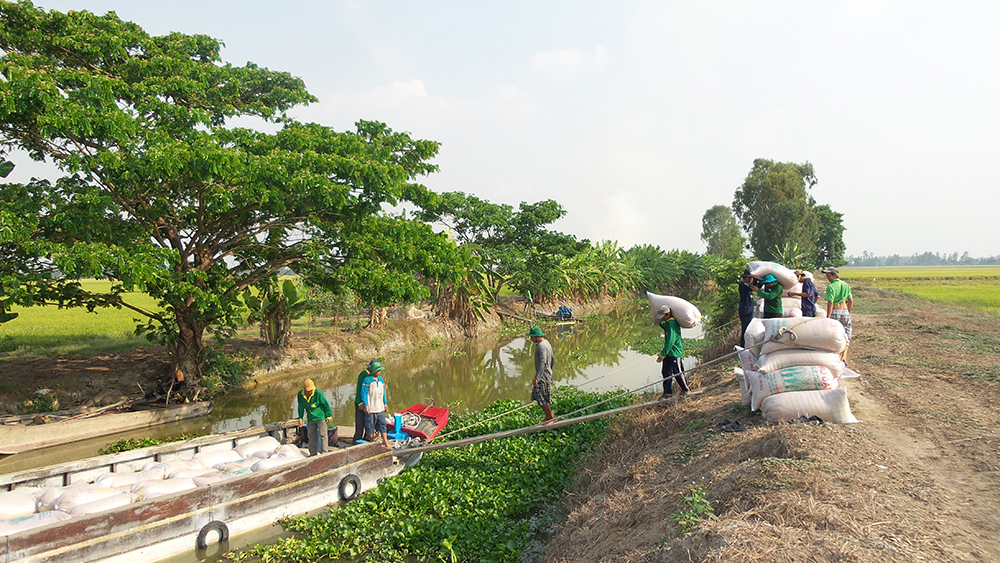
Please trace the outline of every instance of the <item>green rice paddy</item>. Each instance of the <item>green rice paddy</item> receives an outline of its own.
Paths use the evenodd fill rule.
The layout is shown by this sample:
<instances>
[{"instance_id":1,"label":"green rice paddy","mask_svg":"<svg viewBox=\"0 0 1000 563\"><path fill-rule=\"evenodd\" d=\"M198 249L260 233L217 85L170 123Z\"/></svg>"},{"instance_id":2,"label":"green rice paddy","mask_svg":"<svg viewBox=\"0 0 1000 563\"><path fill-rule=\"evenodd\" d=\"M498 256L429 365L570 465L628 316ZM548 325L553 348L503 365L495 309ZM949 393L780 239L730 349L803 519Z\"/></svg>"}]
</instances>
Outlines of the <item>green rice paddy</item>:
<instances>
[{"instance_id":1,"label":"green rice paddy","mask_svg":"<svg viewBox=\"0 0 1000 563\"><path fill-rule=\"evenodd\" d=\"M1000 266L917 266L913 267L853 267L841 269L840 276L846 280L856 280L868 285L912 295L919 299L939 304L972 308L977 310L1000 315Z\"/></svg>"}]
</instances>

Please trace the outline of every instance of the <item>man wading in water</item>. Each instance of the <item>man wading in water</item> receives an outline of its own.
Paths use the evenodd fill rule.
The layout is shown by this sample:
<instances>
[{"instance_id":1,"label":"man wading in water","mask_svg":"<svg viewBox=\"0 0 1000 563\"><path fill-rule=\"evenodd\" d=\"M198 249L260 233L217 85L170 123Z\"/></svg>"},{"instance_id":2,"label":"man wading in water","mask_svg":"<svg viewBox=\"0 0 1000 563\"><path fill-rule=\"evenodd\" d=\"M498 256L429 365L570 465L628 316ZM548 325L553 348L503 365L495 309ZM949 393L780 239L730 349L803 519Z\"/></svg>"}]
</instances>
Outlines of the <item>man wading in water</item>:
<instances>
[{"instance_id":1,"label":"man wading in water","mask_svg":"<svg viewBox=\"0 0 1000 563\"><path fill-rule=\"evenodd\" d=\"M532 400L538 402L545 414L542 424L550 423L555 420L551 406L551 391L553 380L554 354L550 343L544 338L544 334L539 327L535 326L530 329L528 336L535 344L534 361L536 374L534 379L531 395Z\"/></svg>"}]
</instances>

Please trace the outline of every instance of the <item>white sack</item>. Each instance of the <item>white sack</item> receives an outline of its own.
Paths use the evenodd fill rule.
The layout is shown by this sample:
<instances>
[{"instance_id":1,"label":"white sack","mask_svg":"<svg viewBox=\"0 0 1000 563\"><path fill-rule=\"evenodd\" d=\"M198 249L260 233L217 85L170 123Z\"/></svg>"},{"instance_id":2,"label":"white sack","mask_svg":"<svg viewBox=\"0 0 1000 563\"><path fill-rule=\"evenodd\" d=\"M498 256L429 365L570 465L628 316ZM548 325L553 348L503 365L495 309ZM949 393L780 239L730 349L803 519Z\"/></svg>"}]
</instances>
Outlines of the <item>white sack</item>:
<instances>
[{"instance_id":1,"label":"white sack","mask_svg":"<svg viewBox=\"0 0 1000 563\"><path fill-rule=\"evenodd\" d=\"M120 490L109 487L83 487L74 489L70 489L63 493L56 501L53 506L54 510L70 513L78 506L121 494Z\"/></svg>"},{"instance_id":2,"label":"white sack","mask_svg":"<svg viewBox=\"0 0 1000 563\"><path fill-rule=\"evenodd\" d=\"M141 481L156 480L161 480L165 478L163 468L154 468L150 470L128 473L106 473L95 478L94 483L103 487L127 487L130 489L132 485Z\"/></svg>"},{"instance_id":3,"label":"white sack","mask_svg":"<svg viewBox=\"0 0 1000 563\"><path fill-rule=\"evenodd\" d=\"M262 471L271 469L299 461L299 459L297 458L278 456L273 456L271 458L259 461L254 464L251 469L254 472Z\"/></svg>"},{"instance_id":4,"label":"white sack","mask_svg":"<svg viewBox=\"0 0 1000 563\"><path fill-rule=\"evenodd\" d=\"M216 472L216 469L210 468L185 468L183 469L178 469L174 470L168 474L168 479L181 478L192 478L211 473Z\"/></svg>"},{"instance_id":5,"label":"white sack","mask_svg":"<svg viewBox=\"0 0 1000 563\"><path fill-rule=\"evenodd\" d=\"M246 459L220 464L214 469L224 472L235 472L244 469L249 469L259 460L255 458L253 459Z\"/></svg>"},{"instance_id":6,"label":"white sack","mask_svg":"<svg viewBox=\"0 0 1000 563\"><path fill-rule=\"evenodd\" d=\"M233 449L221 450L197 453L192 459L206 467L212 467L224 463L237 461L243 458Z\"/></svg>"},{"instance_id":7,"label":"white sack","mask_svg":"<svg viewBox=\"0 0 1000 563\"><path fill-rule=\"evenodd\" d=\"M46 511L44 512L11 519L0 520L0 537L9 535L72 518L69 514L59 511Z\"/></svg>"},{"instance_id":8,"label":"white sack","mask_svg":"<svg viewBox=\"0 0 1000 563\"><path fill-rule=\"evenodd\" d=\"M155 462L149 462L143 465L143 471L162 471L164 476L160 478L165 478L166 474L175 469L206 467L202 464L192 459L184 460L176 459L174 460Z\"/></svg>"},{"instance_id":9,"label":"white sack","mask_svg":"<svg viewBox=\"0 0 1000 563\"><path fill-rule=\"evenodd\" d=\"M828 389L833 389L838 386L837 379L828 369L822 366L794 366L767 373L755 372L744 373L752 395L751 404L751 410L756 411L760 406L763 399L769 396L786 392Z\"/></svg>"},{"instance_id":10,"label":"white sack","mask_svg":"<svg viewBox=\"0 0 1000 563\"><path fill-rule=\"evenodd\" d=\"M7 520L22 517L36 512L36 496L30 491L15 490L7 492L0 492L0 520Z\"/></svg>"},{"instance_id":11,"label":"white sack","mask_svg":"<svg viewBox=\"0 0 1000 563\"><path fill-rule=\"evenodd\" d=\"M776 394L765 398L761 404L762 416L769 422L791 421L803 416L808 417L817 416L825 422L840 423L854 423L859 422L851 412L845 388L839 388L830 390L798 391Z\"/></svg>"},{"instance_id":12,"label":"white sack","mask_svg":"<svg viewBox=\"0 0 1000 563\"><path fill-rule=\"evenodd\" d=\"M797 297L782 297L781 299L783 311L784 310L795 308L801 308L801 298Z\"/></svg>"},{"instance_id":13,"label":"white sack","mask_svg":"<svg viewBox=\"0 0 1000 563\"><path fill-rule=\"evenodd\" d=\"M279 447L276 453L280 456L285 457L289 457L297 459L304 459L306 456L303 455L300 449L293 444L286 444Z\"/></svg>"},{"instance_id":14,"label":"white sack","mask_svg":"<svg viewBox=\"0 0 1000 563\"><path fill-rule=\"evenodd\" d=\"M72 516L79 516L107 511L130 504L136 500L136 495L126 492L121 492L115 495L110 496L100 500L78 505L67 512Z\"/></svg>"},{"instance_id":15,"label":"white sack","mask_svg":"<svg viewBox=\"0 0 1000 563\"><path fill-rule=\"evenodd\" d=\"M679 297L659 295L647 292L649 303L654 321L658 322L663 317L657 313L662 305L667 305L680 326L684 328L692 328L701 322L701 314L697 307L685 300Z\"/></svg>"},{"instance_id":16,"label":"white sack","mask_svg":"<svg viewBox=\"0 0 1000 563\"><path fill-rule=\"evenodd\" d=\"M752 395L749 388L744 374L744 370L740 368L734 368L734 375L739 385L741 396L741 405L748 406L746 405L751 405L752 399Z\"/></svg>"},{"instance_id":17,"label":"white sack","mask_svg":"<svg viewBox=\"0 0 1000 563\"><path fill-rule=\"evenodd\" d=\"M82 488L88 488L92 486L84 481L79 481L64 487L53 487L43 490L37 497L36 509L38 512L54 510L54 505L58 500L61 495L70 490Z\"/></svg>"},{"instance_id":18,"label":"white sack","mask_svg":"<svg viewBox=\"0 0 1000 563\"><path fill-rule=\"evenodd\" d=\"M836 378L842 377L844 366L838 353L803 349L784 349L759 357L756 371L766 373L793 366L826 366Z\"/></svg>"},{"instance_id":19,"label":"white sack","mask_svg":"<svg viewBox=\"0 0 1000 563\"><path fill-rule=\"evenodd\" d=\"M755 320L749 324L745 337L747 348L762 345L758 355L765 355L775 350L794 348L803 348L828 351L839 353L846 348L846 336L843 325L839 321L807 317Z\"/></svg>"},{"instance_id":20,"label":"white sack","mask_svg":"<svg viewBox=\"0 0 1000 563\"><path fill-rule=\"evenodd\" d=\"M796 307L791 308L783 309L783 318L797 318L803 316L801 308Z\"/></svg>"},{"instance_id":21,"label":"white sack","mask_svg":"<svg viewBox=\"0 0 1000 563\"><path fill-rule=\"evenodd\" d=\"M737 356L744 371L766 371L759 368L758 359L752 350L741 348L736 345Z\"/></svg>"},{"instance_id":22,"label":"white sack","mask_svg":"<svg viewBox=\"0 0 1000 563\"><path fill-rule=\"evenodd\" d=\"M761 261L755 261L748 264L751 276L759 280L769 274L773 275L785 290L791 287L798 281L794 271L782 265L773 262Z\"/></svg>"},{"instance_id":23,"label":"white sack","mask_svg":"<svg viewBox=\"0 0 1000 563\"><path fill-rule=\"evenodd\" d=\"M782 293L783 305L784 303L784 299L802 299L799 297L793 297L788 294L791 293L802 293L802 283L797 282L788 288L785 288Z\"/></svg>"},{"instance_id":24,"label":"white sack","mask_svg":"<svg viewBox=\"0 0 1000 563\"><path fill-rule=\"evenodd\" d=\"M272 436L265 436L253 441L242 444L238 446L234 449L241 458L245 459L255 455L257 452L264 452L268 454L272 453L280 447L280 442Z\"/></svg>"},{"instance_id":25,"label":"white sack","mask_svg":"<svg viewBox=\"0 0 1000 563\"><path fill-rule=\"evenodd\" d=\"M245 475L251 474L253 472L248 468L230 472L215 472L192 478L194 482L197 486L203 486Z\"/></svg>"},{"instance_id":26,"label":"white sack","mask_svg":"<svg viewBox=\"0 0 1000 563\"><path fill-rule=\"evenodd\" d=\"M196 486L194 482L191 478L175 478L158 481L150 481L139 483L133 488L133 492L139 495L140 499L145 500L171 494L195 488Z\"/></svg>"}]
</instances>

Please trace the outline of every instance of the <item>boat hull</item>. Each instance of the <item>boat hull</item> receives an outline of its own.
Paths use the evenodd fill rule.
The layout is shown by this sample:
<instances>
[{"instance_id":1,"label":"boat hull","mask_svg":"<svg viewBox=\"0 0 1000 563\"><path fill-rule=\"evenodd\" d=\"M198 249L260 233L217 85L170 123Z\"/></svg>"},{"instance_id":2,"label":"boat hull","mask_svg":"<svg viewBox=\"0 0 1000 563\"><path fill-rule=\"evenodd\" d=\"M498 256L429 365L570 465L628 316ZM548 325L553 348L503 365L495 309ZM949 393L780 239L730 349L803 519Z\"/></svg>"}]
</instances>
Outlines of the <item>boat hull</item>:
<instances>
[{"instance_id":1,"label":"boat hull","mask_svg":"<svg viewBox=\"0 0 1000 563\"><path fill-rule=\"evenodd\" d=\"M377 444L362 444L305 459L283 466L94 514L75 518L6 536L0 538L0 563L47 561L52 563L155 561L195 550L199 534L205 532L211 542L220 538L220 526L225 527L226 535L236 536L270 524L284 517L311 512L341 500L341 483L350 475L358 476L360 491L376 486L378 480L398 473L404 467L394 459L392 453ZM67 485L79 480L87 480L111 467L123 472L133 470L150 460L190 459L196 452L227 448L268 435L288 437L297 424L293 421L251 430L200 438L185 442L105 456L17 474L0 476L0 490L29 486Z\"/></svg>"}]
</instances>

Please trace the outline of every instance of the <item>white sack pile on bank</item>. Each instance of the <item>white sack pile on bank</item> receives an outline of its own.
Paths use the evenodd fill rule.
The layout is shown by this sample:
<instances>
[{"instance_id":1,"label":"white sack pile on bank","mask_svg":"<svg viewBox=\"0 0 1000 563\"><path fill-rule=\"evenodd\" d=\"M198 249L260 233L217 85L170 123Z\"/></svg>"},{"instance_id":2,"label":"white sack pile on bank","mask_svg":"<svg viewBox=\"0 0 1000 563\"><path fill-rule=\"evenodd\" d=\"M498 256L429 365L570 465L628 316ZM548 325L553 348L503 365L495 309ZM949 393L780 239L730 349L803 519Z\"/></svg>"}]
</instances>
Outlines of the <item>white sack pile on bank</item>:
<instances>
[{"instance_id":1,"label":"white sack pile on bank","mask_svg":"<svg viewBox=\"0 0 1000 563\"><path fill-rule=\"evenodd\" d=\"M842 324L832 319L798 317L775 319L754 319L748 327L745 336L746 349L737 348L742 367L734 370L741 389L741 403L761 412L766 421L772 422L787 421L815 416L827 422L840 423L854 423L858 421L850 411L846 390L840 387L840 378L857 375L847 371L839 356L846 347L846 336Z\"/></svg>"}]
</instances>

